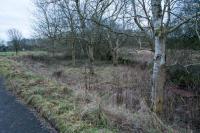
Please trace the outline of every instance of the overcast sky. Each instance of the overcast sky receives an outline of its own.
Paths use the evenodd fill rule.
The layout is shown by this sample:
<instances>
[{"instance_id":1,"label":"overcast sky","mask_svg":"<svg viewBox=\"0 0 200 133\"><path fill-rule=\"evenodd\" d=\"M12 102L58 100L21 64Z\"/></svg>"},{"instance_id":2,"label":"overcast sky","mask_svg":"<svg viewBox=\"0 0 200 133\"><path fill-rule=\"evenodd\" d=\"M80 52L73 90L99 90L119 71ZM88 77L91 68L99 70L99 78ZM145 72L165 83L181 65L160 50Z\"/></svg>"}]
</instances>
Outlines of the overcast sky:
<instances>
[{"instance_id":1,"label":"overcast sky","mask_svg":"<svg viewBox=\"0 0 200 133\"><path fill-rule=\"evenodd\" d=\"M31 27L32 23L31 19L32 15L32 9L33 5L31 1L32 0L0 0L0 39L7 40L5 41L9 40L7 36L7 33L8 29L13 28L15 28L22 32L23 36L27 38L31 37Z\"/></svg>"}]
</instances>

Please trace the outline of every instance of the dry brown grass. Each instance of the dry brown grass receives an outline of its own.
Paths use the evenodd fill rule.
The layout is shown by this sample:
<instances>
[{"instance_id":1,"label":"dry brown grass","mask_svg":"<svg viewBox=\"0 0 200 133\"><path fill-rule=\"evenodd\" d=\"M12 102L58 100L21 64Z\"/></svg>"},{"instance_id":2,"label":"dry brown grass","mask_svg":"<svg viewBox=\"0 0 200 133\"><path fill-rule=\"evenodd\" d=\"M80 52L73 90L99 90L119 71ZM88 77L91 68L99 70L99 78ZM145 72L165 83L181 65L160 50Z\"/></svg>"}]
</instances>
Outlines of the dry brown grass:
<instances>
[{"instance_id":1,"label":"dry brown grass","mask_svg":"<svg viewBox=\"0 0 200 133\"><path fill-rule=\"evenodd\" d=\"M194 79L198 82L195 84L196 83L189 84L189 79L185 81L188 81L188 84L184 85L180 85L172 82L169 78L168 81L166 85L165 94L165 112L164 114L165 120L172 124L175 128L178 124L179 128L185 128L186 129L181 132L190 132L192 128L194 131L199 132L200 126L199 128L200 123L199 119L200 115L200 99L198 91L199 86L198 81L199 83L199 79ZM186 66L192 64L196 64L200 63L200 58L199 51L189 50L169 50L167 53L167 65L180 64L184 66ZM183 75L182 79L185 76Z\"/></svg>"},{"instance_id":2,"label":"dry brown grass","mask_svg":"<svg viewBox=\"0 0 200 133\"><path fill-rule=\"evenodd\" d=\"M75 94L76 103L80 106L79 114L81 119L92 123L101 124L109 126L114 126L121 130L120 132L161 132L165 130L171 130L167 127L151 112L146 103L149 103L150 91L150 70L147 68L143 68L139 65L130 66L122 65L115 67L110 64L105 64L102 66L95 66L95 75L90 75L87 68L85 66L73 67L67 63L62 62L62 63L57 62L52 64L43 63L39 61L24 57L16 60L22 63L30 70L38 74L45 76L50 79L56 79L60 83L69 87L72 88Z\"/></svg>"},{"instance_id":3,"label":"dry brown grass","mask_svg":"<svg viewBox=\"0 0 200 133\"><path fill-rule=\"evenodd\" d=\"M136 50L137 56L134 56L137 63L131 66L123 65L114 66L108 63L104 63L100 62L95 65L95 75L90 75L86 65L78 65L74 67L70 65L71 61L64 60L59 57L58 59L54 58L33 56L24 56L15 58L11 58L20 63L29 70L48 79L56 80L60 85L72 88L74 95L74 108L79 107L79 111L76 114L80 120L96 125L102 125L110 127L117 127L122 132L168 132L176 132L169 127L168 127L153 113L151 111L148 106L150 102L151 82L151 70L147 67L140 67L145 62L138 62L142 60L146 62L145 59L151 62L152 56L145 55L143 51L138 53ZM175 120L182 120L180 119L175 119L177 107L181 107L192 103L196 103L198 101L192 101L176 95L169 91L165 92L167 104L164 118L167 122L175 124L181 124ZM200 58L198 53L194 51L168 51L167 64L171 65L177 62L183 64L198 62ZM198 113L193 114L192 110L198 109L199 105L197 104L197 108L192 108L195 106L187 106L185 110L190 111L193 118L198 117ZM63 95L67 94L70 91L67 87L63 89ZM181 130L181 132L190 131L189 129L187 130ZM180 130L179 125L174 127ZM184 124L181 128L186 128ZM44 90L40 90L42 94ZM73 119L78 118L74 116Z\"/></svg>"},{"instance_id":4,"label":"dry brown grass","mask_svg":"<svg viewBox=\"0 0 200 133\"><path fill-rule=\"evenodd\" d=\"M168 65L177 64L177 63L179 64L186 65L191 64L195 64L200 62L200 51L188 50L168 50L167 53L167 63Z\"/></svg>"},{"instance_id":5,"label":"dry brown grass","mask_svg":"<svg viewBox=\"0 0 200 133\"><path fill-rule=\"evenodd\" d=\"M39 60L25 56L25 57L15 59L23 64L30 70L36 73L44 76L50 79L54 79L64 86L68 86L72 88L75 93L75 101L80 107L79 115L82 120L93 123L107 125L109 125L120 128L122 132L163 132L171 128L165 126L156 115L153 114L148 107L150 102L151 82L150 83L151 75L151 70L146 67L141 67L140 63L131 66L123 65L119 65L115 67L110 64L96 65L95 68L95 75L89 75L89 71L85 65L81 65L76 67L71 66L69 62L64 60L56 60L54 59L47 62L45 61ZM179 98L175 95L170 92L166 92L167 97L165 101L169 101L166 105L166 111L164 117L169 123L180 124L175 120L179 119L170 119L175 117L177 105L186 105L191 103L181 97ZM168 65L173 64L178 61L178 63L185 64L193 62L198 62L199 58L198 53L191 51L171 51L170 55L167 59ZM193 118L198 115L191 112ZM188 110L193 106L187 106ZM179 101L184 100L178 103L177 100ZM147 57L141 57L142 59ZM97 64L103 64L101 62ZM194 60L189 60L192 58ZM179 127L175 127L179 129Z\"/></svg>"}]
</instances>

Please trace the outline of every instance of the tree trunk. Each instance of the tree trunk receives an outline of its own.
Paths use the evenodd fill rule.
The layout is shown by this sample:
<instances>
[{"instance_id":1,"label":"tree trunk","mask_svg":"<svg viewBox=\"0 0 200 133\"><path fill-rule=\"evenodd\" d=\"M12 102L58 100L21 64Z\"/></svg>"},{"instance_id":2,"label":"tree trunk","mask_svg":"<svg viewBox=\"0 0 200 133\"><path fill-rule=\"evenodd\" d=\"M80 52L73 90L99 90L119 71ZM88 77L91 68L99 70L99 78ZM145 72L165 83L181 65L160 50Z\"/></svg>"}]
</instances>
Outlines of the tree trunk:
<instances>
[{"instance_id":1,"label":"tree trunk","mask_svg":"<svg viewBox=\"0 0 200 133\"><path fill-rule=\"evenodd\" d=\"M142 45L140 37L138 41L139 41L140 51L142 49Z\"/></svg>"},{"instance_id":2,"label":"tree trunk","mask_svg":"<svg viewBox=\"0 0 200 133\"><path fill-rule=\"evenodd\" d=\"M73 38L72 45L72 65L75 66L76 64L76 58L75 45L75 40Z\"/></svg>"},{"instance_id":3,"label":"tree trunk","mask_svg":"<svg viewBox=\"0 0 200 133\"><path fill-rule=\"evenodd\" d=\"M94 74L94 65L93 67L94 59L94 49L93 45L89 44L91 45L88 45L89 49L89 54L88 52L89 60L89 68L90 74Z\"/></svg>"},{"instance_id":4,"label":"tree trunk","mask_svg":"<svg viewBox=\"0 0 200 133\"><path fill-rule=\"evenodd\" d=\"M16 55L18 55L19 45L18 47L18 42L14 42L14 47Z\"/></svg>"},{"instance_id":5,"label":"tree trunk","mask_svg":"<svg viewBox=\"0 0 200 133\"><path fill-rule=\"evenodd\" d=\"M200 43L200 34L198 30L198 21L196 19L195 29L197 36L199 40Z\"/></svg>"},{"instance_id":6,"label":"tree trunk","mask_svg":"<svg viewBox=\"0 0 200 133\"><path fill-rule=\"evenodd\" d=\"M166 62L165 53L165 37L160 37L156 36L155 39L155 47L154 64L153 68L152 85L152 103L152 107L153 111L159 114L160 113L162 113L163 109L163 97L164 89L166 78L166 73L165 66Z\"/></svg>"},{"instance_id":7,"label":"tree trunk","mask_svg":"<svg viewBox=\"0 0 200 133\"><path fill-rule=\"evenodd\" d=\"M16 44L15 48L16 56L18 53L18 46Z\"/></svg>"},{"instance_id":8,"label":"tree trunk","mask_svg":"<svg viewBox=\"0 0 200 133\"><path fill-rule=\"evenodd\" d=\"M112 62L114 66L117 66L118 64L118 58L119 54L118 56L119 44L119 39L117 36L116 40L115 45L114 47L112 42L111 38L112 40L110 33L107 34L108 38L109 46L111 51L112 57Z\"/></svg>"},{"instance_id":9,"label":"tree trunk","mask_svg":"<svg viewBox=\"0 0 200 133\"><path fill-rule=\"evenodd\" d=\"M118 57L119 43L119 39L117 37L116 44L115 48L113 48L112 53L113 61L113 65L116 66L118 65Z\"/></svg>"},{"instance_id":10,"label":"tree trunk","mask_svg":"<svg viewBox=\"0 0 200 133\"><path fill-rule=\"evenodd\" d=\"M158 114L161 114L163 110L163 99L164 87L166 79L165 64L166 63L165 58L165 43L166 35L164 32L162 20L162 11L161 0L151 0L151 4L153 17L154 35L155 50L154 61L153 71L152 80L152 95L151 93L152 107L153 111Z\"/></svg>"},{"instance_id":11,"label":"tree trunk","mask_svg":"<svg viewBox=\"0 0 200 133\"><path fill-rule=\"evenodd\" d=\"M18 51L19 50L15 49L16 55L18 55Z\"/></svg>"},{"instance_id":12,"label":"tree trunk","mask_svg":"<svg viewBox=\"0 0 200 133\"><path fill-rule=\"evenodd\" d=\"M52 39L52 52L54 58L55 56L55 41L56 40Z\"/></svg>"}]
</instances>

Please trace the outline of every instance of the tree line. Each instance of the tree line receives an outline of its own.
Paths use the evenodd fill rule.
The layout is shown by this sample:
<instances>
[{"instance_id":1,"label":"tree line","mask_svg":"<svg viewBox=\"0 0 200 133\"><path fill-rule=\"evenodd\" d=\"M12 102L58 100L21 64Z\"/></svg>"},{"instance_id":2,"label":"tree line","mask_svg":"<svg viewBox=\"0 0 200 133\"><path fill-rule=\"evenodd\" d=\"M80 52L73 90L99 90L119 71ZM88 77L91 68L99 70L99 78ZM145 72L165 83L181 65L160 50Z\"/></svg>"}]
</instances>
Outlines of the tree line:
<instances>
[{"instance_id":1,"label":"tree line","mask_svg":"<svg viewBox=\"0 0 200 133\"><path fill-rule=\"evenodd\" d=\"M200 40L199 34L200 24L199 25L200 17L200 2L197 0L33 0L36 7L35 16L36 20L35 21L34 28L38 37L48 40L49 45L52 49L52 54L55 55L55 50L59 42L63 41L71 45L71 54L73 65L76 65L76 46L78 45L87 56L88 57L90 74L94 74L94 63L95 59L94 55L94 51L103 50L98 48L102 45L109 49L112 57L112 61L114 65L118 65L119 51L120 46L127 42L129 38L134 38L141 46L141 40L145 39L150 49L154 52L154 56L152 80L152 92L151 96L152 106L152 110L158 113L162 113L163 103L163 91L166 79L166 72L165 68L166 62L166 43L168 38L179 37L180 33L187 34L190 36L194 36Z\"/></svg>"}]
</instances>

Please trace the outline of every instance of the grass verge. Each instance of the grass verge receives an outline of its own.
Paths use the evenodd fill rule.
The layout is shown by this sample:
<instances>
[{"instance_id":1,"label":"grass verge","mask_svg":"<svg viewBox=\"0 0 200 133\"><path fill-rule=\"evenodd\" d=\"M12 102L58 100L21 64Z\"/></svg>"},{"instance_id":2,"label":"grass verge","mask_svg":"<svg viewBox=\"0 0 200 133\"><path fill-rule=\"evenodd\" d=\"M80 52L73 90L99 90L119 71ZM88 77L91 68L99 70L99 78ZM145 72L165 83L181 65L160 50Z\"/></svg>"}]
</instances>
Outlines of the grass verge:
<instances>
[{"instance_id":1,"label":"grass verge","mask_svg":"<svg viewBox=\"0 0 200 133\"><path fill-rule=\"evenodd\" d=\"M104 127L106 126L102 124L95 124L89 121L83 121L79 113L80 109L75 99L73 91L66 87L61 85L55 81L38 75L32 72L26 68L22 65L12 60L5 57L0 57L0 75L3 75L6 79L8 88L18 96L25 102L29 105L36 109L38 113L52 124L59 132L64 133L106 133L115 132L111 130Z\"/></svg>"}]
</instances>

